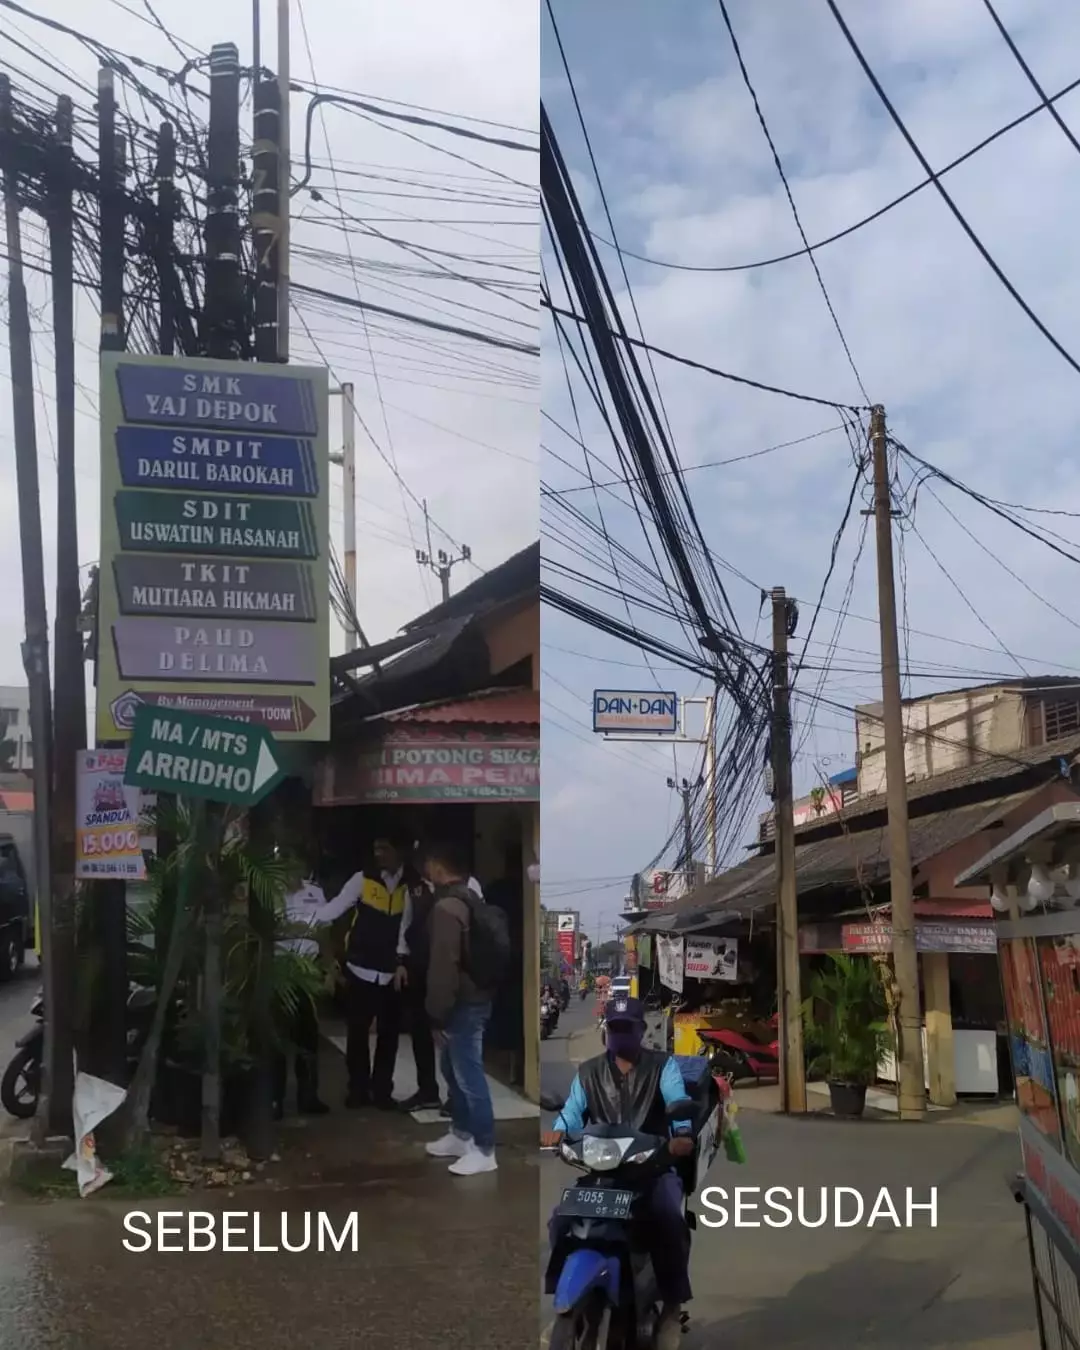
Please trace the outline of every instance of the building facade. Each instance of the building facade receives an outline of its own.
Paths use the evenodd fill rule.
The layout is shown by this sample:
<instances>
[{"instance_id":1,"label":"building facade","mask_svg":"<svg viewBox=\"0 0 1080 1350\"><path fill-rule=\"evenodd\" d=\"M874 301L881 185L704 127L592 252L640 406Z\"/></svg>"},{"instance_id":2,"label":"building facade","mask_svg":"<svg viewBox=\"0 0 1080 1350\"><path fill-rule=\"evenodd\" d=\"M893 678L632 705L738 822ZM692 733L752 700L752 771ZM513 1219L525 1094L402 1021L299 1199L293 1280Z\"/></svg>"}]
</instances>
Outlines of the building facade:
<instances>
[{"instance_id":1,"label":"building facade","mask_svg":"<svg viewBox=\"0 0 1080 1350\"><path fill-rule=\"evenodd\" d=\"M0 740L8 742L12 747L9 766L12 770L29 772L33 766L33 747L29 716L29 692L26 686L0 686Z\"/></svg>"}]
</instances>

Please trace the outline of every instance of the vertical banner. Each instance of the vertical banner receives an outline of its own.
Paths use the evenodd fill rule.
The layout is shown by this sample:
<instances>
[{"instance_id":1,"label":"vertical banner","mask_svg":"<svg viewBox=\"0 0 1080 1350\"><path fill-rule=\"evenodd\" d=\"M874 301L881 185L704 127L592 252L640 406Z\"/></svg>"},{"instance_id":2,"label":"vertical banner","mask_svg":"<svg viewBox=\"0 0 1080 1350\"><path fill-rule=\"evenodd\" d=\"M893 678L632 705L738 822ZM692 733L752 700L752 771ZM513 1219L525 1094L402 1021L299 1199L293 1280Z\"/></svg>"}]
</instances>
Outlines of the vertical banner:
<instances>
[{"instance_id":1,"label":"vertical banner","mask_svg":"<svg viewBox=\"0 0 1080 1350\"><path fill-rule=\"evenodd\" d=\"M81 751L78 758L76 788L76 877L80 879L142 881L146 879L145 853L154 851L156 841L149 836L143 818L155 798L123 782L127 756L125 749Z\"/></svg>"},{"instance_id":2,"label":"vertical banner","mask_svg":"<svg viewBox=\"0 0 1080 1350\"><path fill-rule=\"evenodd\" d=\"M684 940L680 937L673 937L665 935L657 935L655 939L656 947L658 976L663 986L674 992L682 993L684 985Z\"/></svg>"},{"instance_id":3,"label":"vertical banner","mask_svg":"<svg viewBox=\"0 0 1080 1350\"><path fill-rule=\"evenodd\" d=\"M140 702L258 723L281 740L326 741L329 737L329 649L328 381L325 369L104 352L101 359L101 495L97 733L100 742L127 739Z\"/></svg>"},{"instance_id":4,"label":"vertical banner","mask_svg":"<svg viewBox=\"0 0 1080 1350\"><path fill-rule=\"evenodd\" d=\"M576 913L557 914L556 929L557 944L559 955L561 972L566 975L574 970L576 963L576 945L577 923L578 917Z\"/></svg>"}]
</instances>

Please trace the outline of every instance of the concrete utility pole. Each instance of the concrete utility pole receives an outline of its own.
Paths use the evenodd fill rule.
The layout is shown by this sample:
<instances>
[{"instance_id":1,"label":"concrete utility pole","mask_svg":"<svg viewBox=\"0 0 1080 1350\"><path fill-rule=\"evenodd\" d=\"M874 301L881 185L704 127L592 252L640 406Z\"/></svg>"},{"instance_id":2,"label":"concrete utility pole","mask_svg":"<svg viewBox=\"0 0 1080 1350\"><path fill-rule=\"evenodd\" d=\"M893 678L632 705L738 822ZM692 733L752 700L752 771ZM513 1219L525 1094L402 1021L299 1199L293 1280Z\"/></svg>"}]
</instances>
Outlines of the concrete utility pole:
<instances>
[{"instance_id":1,"label":"concrete utility pole","mask_svg":"<svg viewBox=\"0 0 1080 1350\"><path fill-rule=\"evenodd\" d=\"M718 831L716 789L716 693L706 698L705 727L705 776L707 857L710 880L714 879L718 870Z\"/></svg>"},{"instance_id":2,"label":"concrete utility pole","mask_svg":"<svg viewBox=\"0 0 1080 1350\"><path fill-rule=\"evenodd\" d=\"M356 419L353 383L342 383L342 390L343 463L344 521L344 575L351 608L350 624L347 634L348 650L355 650L360 640L358 628L354 621L358 611L357 571L356 486Z\"/></svg>"},{"instance_id":3,"label":"concrete utility pole","mask_svg":"<svg viewBox=\"0 0 1080 1350\"><path fill-rule=\"evenodd\" d=\"M175 185L176 161L176 146L174 129L171 123L163 121L158 130L156 168L158 216L156 258L159 292L159 319L158 344L161 355L174 355L176 340L176 293L173 256L175 223L177 211L177 197Z\"/></svg>"},{"instance_id":4,"label":"concrete utility pole","mask_svg":"<svg viewBox=\"0 0 1080 1350\"><path fill-rule=\"evenodd\" d=\"M126 1009L128 993L126 882L114 879L92 882L94 914L93 927L101 966L97 994L84 1044L80 1048L80 1066L115 1084L123 1085L127 1075ZM101 67L98 79L100 303L100 346L102 351L124 351L126 347L124 280L125 252L125 160L123 139L116 133L116 105L113 70ZM99 635L97 640L112 642L112 634Z\"/></svg>"},{"instance_id":5,"label":"concrete utility pole","mask_svg":"<svg viewBox=\"0 0 1080 1350\"><path fill-rule=\"evenodd\" d=\"M45 1021L44 1072L37 1123L39 1135L45 1135L54 1112L49 1099L59 1079L56 1038L50 1001L56 997L52 936L53 929L50 848L51 765L52 757L50 670L37 452L32 338L22 256L17 177L13 166L15 138L11 84L6 75L0 75L0 133L5 151L3 190L8 265L8 306L10 371L25 628L22 656L28 682L33 755L35 873L45 1006L49 1013Z\"/></svg>"},{"instance_id":6,"label":"concrete utility pole","mask_svg":"<svg viewBox=\"0 0 1080 1350\"><path fill-rule=\"evenodd\" d=\"M461 563L471 561L471 549L463 544L459 555L453 556L443 550L433 551L429 515L426 501L422 505L424 514L427 548L416 552L416 560L420 566L429 570L436 576L440 583L442 604L448 602L451 596L450 583L453 568Z\"/></svg>"},{"instance_id":7,"label":"concrete utility pole","mask_svg":"<svg viewBox=\"0 0 1080 1350\"><path fill-rule=\"evenodd\" d=\"M802 1027L793 798L790 695L787 647L797 619L797 609L781 587L771 591L772 607L773 677L772 754L775 799L774 811L777 900L776 950L780 1063L781 1110L790 1113L806 1113L806 1090Z\"/></svg>"},{"instance_id":8,"label":"concrete utility pole","mask_svg":"<svg viewBox=\"0 0 1080 1350\"><path fill-rule=\"evenodd\" d=\"M280 141L281 129L280 91L276 82L259 76L254 91L253 181L251 221L255 259L255 356L257 361L270 363L279 360L279 299L282 195L280 188L281 151Z\"/></svg>"},{"instance_id":9,"label":"concrete utility pole","mask_svg":"<svg viewBox=\"0 0 1080 1350\"><path fill-rule=\"evenodd\" d=\"M52 1001L47 1010L53 1023L53 1087L49 1099L51 1133L67 1134L71 1127L71 1105L74 1084L75 908L77 757L86 745L86 693L81 608L75 463L74 232L72 153L73 108L69 97L58 98L54 147L57 161L49 194L48 213L55 362L57 511L53 748L51 829L52 843Z\"/></svg>"},{"instance_id":10,"label":"concrete utility pole","mask_svg":"<svg viewBox=\"0 0 1080 1350\"><path fill-rule=\"evenodd\" d=\"M926 1099L912 881L901 688L892 538L892 513L884 407L877 405L871 411L871 424L882 678L884 741L887 782L887 807L890 849L890 896L897 1037L898 1111L900 1120L919 1120L925 1117Z\"/></svg>"},{"instance_id":11,"label":"concrete utility pole","mask_svg":"<svg viewBox=\"0 0 1080 1350\"><path fill-rule=\"evenodd\" d=\"M277 352L279 361L288 362L290 347L290 209L291 205L290 94L290 29L291 13L290 0L277 0L277 54L279 101L279 220L277 301L278 313Z\"/></svg>"},{"instance_id":12,"label":"concrete utility pole","mask_svg":"<svg viewBox=\"0 0 1080 1350\"><path fill-rule=\"evenodd\" d=\"M692 818L690 800L693 789L687 778L682 779L681 785L673 778L667 778L667 785L670 789L679 793L682 801L684 840L684 864L689 886L693 885L694 871Z\"/></svg>"}]
</instances>

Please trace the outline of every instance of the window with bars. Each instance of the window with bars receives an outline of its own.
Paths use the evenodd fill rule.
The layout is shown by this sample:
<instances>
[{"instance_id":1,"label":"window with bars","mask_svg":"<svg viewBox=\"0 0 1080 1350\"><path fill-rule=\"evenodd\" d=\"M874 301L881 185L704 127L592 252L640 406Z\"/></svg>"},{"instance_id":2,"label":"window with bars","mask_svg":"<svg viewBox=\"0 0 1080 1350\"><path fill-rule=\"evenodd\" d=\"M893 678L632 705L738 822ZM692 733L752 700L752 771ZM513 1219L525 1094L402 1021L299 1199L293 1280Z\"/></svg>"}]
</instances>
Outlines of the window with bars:
<instances>
[{"instance_id":1,"label":"window with bars","mask_svg":"<svg viewBox=\"0 0 1080 1350\"><path fill-rule=\"evenodd\" d=\"M1037 699L1029 703L1027 713L1028 741L1029 745L1040 745L1073 735L1080 735L1080 701L1073 696L1054 699Z\"/></svg>"}]
</instances>

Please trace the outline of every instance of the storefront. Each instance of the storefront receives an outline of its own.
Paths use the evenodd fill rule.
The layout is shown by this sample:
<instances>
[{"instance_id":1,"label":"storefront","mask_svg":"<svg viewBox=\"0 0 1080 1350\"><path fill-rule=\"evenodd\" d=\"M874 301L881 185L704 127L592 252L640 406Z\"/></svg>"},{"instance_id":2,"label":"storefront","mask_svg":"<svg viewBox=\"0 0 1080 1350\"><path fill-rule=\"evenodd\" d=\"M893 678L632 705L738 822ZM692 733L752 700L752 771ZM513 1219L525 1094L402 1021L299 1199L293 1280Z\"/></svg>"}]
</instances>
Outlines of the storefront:
<instances>
[{"instance_id":1,"label":"storefront","mask_svg":"<svg viewBox=\"0 0 1080 1350\"><path fill-rule=\"evenodd\" d=\"M965 905L916 902L916 923L925 1082L931 1104L945 1107L954 1105L958 1096L1008 1096L1012 1092L1001 999L995 931L988 905L978 902ZM804 984L814 964L813 957L836 951L882 958L892 950L892 930L886 908L869 917L840 916L836 921L800 925L800 949L805 965ZM885 1082L896 1082L895 1058L890 1052L879 1065L879 1077Z\"/></svg>"},{"instance_id":2,"label":"storefront","mask_svg":"<svg viewBox=\"0 0 1080 1350\"><path fill-rule=\"evenodd\" d=\"M462 699L425 705L383 715L359 726L357 736L333 747L316 768L313 790L320 831L330 852L360 867L378 829L393 827L417 839L450 836L469 841L473 868L489 901L505 908L516 953L516 977L499 994L488 1037L491 1071L535 1100L538 1093L537 959L539 898L534 880L539 854L539 694L531 689L493 689Z\"/></svg>"},{"instance_id":3,"label":"storefront","mask_svg":"<svg viewBox=\"0 0 1080 1350\"><path fill-rule=\"evenodd\" d=\"M1080 1346L1080 911L1075 907L1080 890L1080 802L1055 804L1013 833L956 877L956 886L982 888L1002 918L996 923L1009 1038L1020 1113L1021 1172L1016 1183L1017 1198L1024 1202L1041 1348Z\"/></svg>"}]
</instances>

